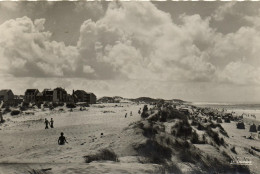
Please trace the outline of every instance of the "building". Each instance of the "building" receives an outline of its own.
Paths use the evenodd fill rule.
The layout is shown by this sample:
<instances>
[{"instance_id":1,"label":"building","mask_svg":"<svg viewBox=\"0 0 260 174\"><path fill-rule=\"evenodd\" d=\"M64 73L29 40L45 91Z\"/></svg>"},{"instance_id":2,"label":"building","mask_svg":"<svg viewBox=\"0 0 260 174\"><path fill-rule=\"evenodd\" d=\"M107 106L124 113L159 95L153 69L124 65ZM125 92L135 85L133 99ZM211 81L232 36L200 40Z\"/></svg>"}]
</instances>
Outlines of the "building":
<instances>
[{"instance_id":1,"label":"building","mask_svg":"<svg viewBox=\"0 0 260 174\"><path fill-rule=\"evenodd\" d=\"M36 102L36 97L39 92L39 90L37 89L28 89L25 91L24 100L24 101L29 103L32 102Z\"/></svg>"},{"instance_id":2,"label":"building","mask_svg":"<svg viewBox=\"0 0 260 174\"><path fill-rule=\"evenodd\" d=\"M36 95L36 102L39 102L40 103L44 101L43 94L44 93L40 92Z\"/></svg>"},{"instance_id":3,"label":"building","mask_svg":"<svg viewBox=\"0 0 260 174\"><path fill-rule=\"evenodd\" d=\"M90 104L96 104L96 95L93 93L89 93L88 91L87 96L87 101L86 102Z\"/></svg>"},{"instance_id":4,"label":"building","mask_svg":"<svg viewBox=\"0 0 260 174\"><path fill-rule=\"evenodd\" d=\"M67 101L65 102L69 103L73 103L77 102L77 96L76 96L72 94L73 95L67 94Z\"/></svg>"},{"instance_id":5,"label":"building","mask_svg":"<svg viewBox=\"0 0 260 174\"><path fill-rule=\"evenodd\" d=\"M14 100L14 95L11 89L2 89L4 90L0 90L0 102L4 102L6 104L13 104Z\"/></svg>"},{"instance_id":6,"label":"building","mask_svg":"<svg viewBox=\"0 0 260 174\"><path fill-rule=\"evenodd\" d=\"M87 100L87 96L85 91L83 90L78 90L74 91L73 89L73 93L76 97L77 95L77 102L85 102Z\"/></svg>"},{"instance_id":7,"label":"building","mask_svg":"<svg viewBox=\"0 0 260 174\"><path fill-rule=\"evenodd\" d=\"M23 98L25 98L21 95L14 95L14 104L17 105L22 103L23 102Z\"/></svg>"},{"instance_id":8,"label":"building","mask_svg":"<svg viewBox=\"0 0 260 174\"><path fill-rule=\"evenodd\" d=\"M42 93L43 95L43 100L42 98L43 101L52 102L53 100L53 90L49 89L44 89Z\"/></svg>"},{"instance_id":9,"label":"building","mask_svg":"<svg viewBox=\"0 0 260 174\"><path fill-rule=\"evenodd\" d=\"M66 102L67 100L67 95L68 97L66 90L60 87L56 88L53 90L53 102L58 102L56 103L61 102Z\"/></svg>"},{"instance_id":10,"label":"building","mask_svg":"<svg viewBox=\"0 0 260 174\"><path fill-rule=\"evenodd\" d=\"M89 104L96 104L96 95L93 93L86 92L83 90L77 90L74 92L73 90L73 94L76 95L77 99L77 102L87 102Z\"/></svg>"}]
</instances>

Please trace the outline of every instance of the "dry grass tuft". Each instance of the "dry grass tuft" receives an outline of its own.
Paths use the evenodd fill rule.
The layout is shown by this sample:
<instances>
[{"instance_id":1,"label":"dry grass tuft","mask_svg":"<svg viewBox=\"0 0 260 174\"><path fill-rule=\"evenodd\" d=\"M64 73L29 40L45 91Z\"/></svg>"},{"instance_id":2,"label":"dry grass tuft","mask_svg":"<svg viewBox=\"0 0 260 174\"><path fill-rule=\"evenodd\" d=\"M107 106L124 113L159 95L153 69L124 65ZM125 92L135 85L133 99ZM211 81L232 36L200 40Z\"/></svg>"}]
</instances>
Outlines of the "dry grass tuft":
<instances>
[{"instance_id":1,"label":"dry grass tuft","mask_svg":"<svg viewBox=\"0 0 260 174\"><path fill-rule=\"evenodd\" d=\"M84 156L85 162L88 163L92 162L93 161L113 161L118 162L118 158L114 151L113 151L110 149L102 149L99 153L91 155Z\"/></svg>"}]
</instances>

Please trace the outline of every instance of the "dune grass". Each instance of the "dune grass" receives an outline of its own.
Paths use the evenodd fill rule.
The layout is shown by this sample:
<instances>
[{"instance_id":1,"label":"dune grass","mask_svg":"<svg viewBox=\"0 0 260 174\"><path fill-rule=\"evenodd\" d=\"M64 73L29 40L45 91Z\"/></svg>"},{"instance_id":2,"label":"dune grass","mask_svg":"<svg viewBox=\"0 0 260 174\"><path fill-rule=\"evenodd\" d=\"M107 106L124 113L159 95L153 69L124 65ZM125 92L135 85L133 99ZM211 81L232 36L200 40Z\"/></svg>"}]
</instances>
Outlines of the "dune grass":
<instances>
[{"instance_id":1,"label":"dune grass","mask_svg":"<svg viewBox=\"0 0 260 174\"><path fill-rule=\"evenodd\" d=\"M113 150L109 149L105 148L107 149L104 149L100 150L97 154L89 155L82 157L84 158L86 163L89 163L93 161L113 161L118 162L118 158L116 154Z\"/></svg>"}]
</instances>

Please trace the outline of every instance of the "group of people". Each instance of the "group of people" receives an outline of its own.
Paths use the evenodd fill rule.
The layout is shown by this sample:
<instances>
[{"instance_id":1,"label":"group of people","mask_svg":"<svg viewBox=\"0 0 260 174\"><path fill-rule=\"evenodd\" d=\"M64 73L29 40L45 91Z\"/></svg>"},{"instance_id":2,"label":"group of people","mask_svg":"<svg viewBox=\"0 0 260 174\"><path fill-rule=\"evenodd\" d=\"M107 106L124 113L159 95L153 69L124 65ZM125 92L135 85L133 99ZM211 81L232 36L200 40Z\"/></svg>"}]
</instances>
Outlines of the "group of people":
<instances>
[{"instance_id":1,"label":"group of people","mask_svg":"<svg viewBox=\"0 0 260 174\"><path fill-rule=\"evenodd\" d=\"M47 118L45 118L45 129L48 129L49 127L48 128L49 124L51 128L54 128L53 123L54 125L54 121L52 117L50 121L47 120Z\"/></svg>"},{"instance_id":2,"label":"group of people","mask_svg":"<svg viewBox=\"0 0 260 174\"><path fill-rule=\"evenodd\" d=\"M132 116L132 110L130 113L130 116ZM125 118L127 118L127 112L125 115Z\"/></svg>"},{"instance_id":3,"label":"group of people","mask_svg":"<svg viewBox=\"0 0 260 174\"><path fill-rule=\"evenodd\" d=\"M45 129L48 129L50 125L50 128L54 128L54 121L52 117L50 121L49 122L47 118L45 118ZM66 139L66 137L65 137L63 132L61 132L61 135L58 140L58 144L61 145L65 145L63 144L68 143Z\"/></svg>"}]
</instances>

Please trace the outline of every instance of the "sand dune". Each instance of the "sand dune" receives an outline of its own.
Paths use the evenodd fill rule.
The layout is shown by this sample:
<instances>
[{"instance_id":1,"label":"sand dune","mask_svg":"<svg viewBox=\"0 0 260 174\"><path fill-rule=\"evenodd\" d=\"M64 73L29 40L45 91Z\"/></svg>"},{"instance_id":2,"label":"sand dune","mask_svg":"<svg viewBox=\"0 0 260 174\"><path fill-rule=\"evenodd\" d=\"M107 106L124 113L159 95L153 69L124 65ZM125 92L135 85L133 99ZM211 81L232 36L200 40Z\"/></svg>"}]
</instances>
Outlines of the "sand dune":
<instances>
[{"instance_id":1,"label":"sand dune","mask_svg":"<svg viewBox=\"0 0 260 174\"><path fill-rule=\"evenodd\" d=\"M209 143L199 144L193 144L189 142L186 148L187 141L182 138L173 136L172 129L183 118L170 118L167 122L155 121L151 122L145 119L141 119L141 115L137 111L144 106L133 103L122 103L120 104L99 104L90 106L84 112L77 108L70 112L68 108L62 107L56 108L52 111L48 110L43 111L39 109L33 109L34 115L20 115L16 116L4 115L5 123L1 125L0 156L0 173L28 173L33 170L44 171L44 173L154 173L163 173L171 171L175 171L181 173L188 173L199 171L202 173L209 170L200 169L197 165L202 162L204 166L208 166L215 165L215 159L219 160L218 165L222 165L229 166L228 158L225 153L229 156L240 156L252 158L253 164L260 163L259 152L250 153L251 146L259 148L259 140L250 140L246 139L250 134L248 131L250 125L246 124L246 130L242 130L236 129L236 122L226 123L221 124L230 137L223 136L219 128L214 129L224 140L226 144L223 146L214 144L209 136L206 137ZM84 156L89 155L96 154L103 149L109 149L115 153L118 157L118 161L94 161L90 163L85 163ZM61 132L64 132L66 138L69 143L62 146L58 145L57 141ZM54 128L45 130L44 119L54 118ZM191 126L201 138L206 132L198 129L194 126ZM249 166L252 173L257 173L258 169L257 165ZM148 119L157 119L155 115L159 113L155 109ZM235 145L237 154L234 154L230 149ZM194 161L197 154L201 155L199 161ZM191 155L185 156L186 152ZM133 115L129 116L132 110Z\"/></svg>"}]
</instances>

